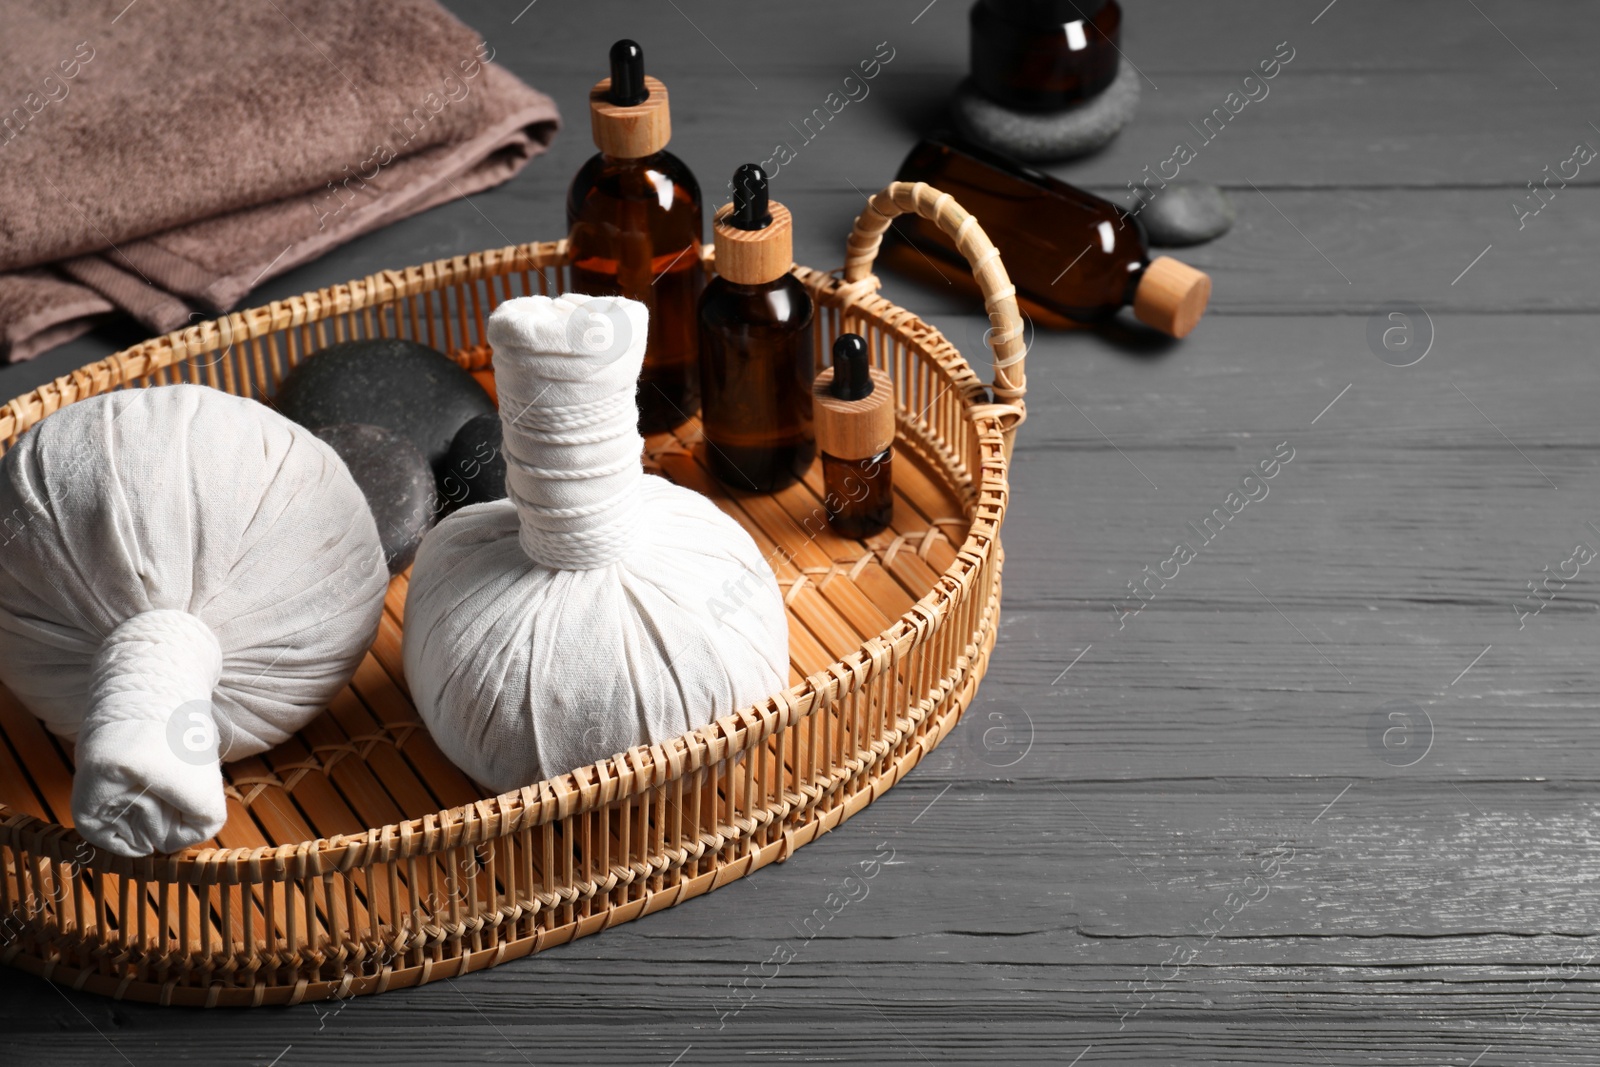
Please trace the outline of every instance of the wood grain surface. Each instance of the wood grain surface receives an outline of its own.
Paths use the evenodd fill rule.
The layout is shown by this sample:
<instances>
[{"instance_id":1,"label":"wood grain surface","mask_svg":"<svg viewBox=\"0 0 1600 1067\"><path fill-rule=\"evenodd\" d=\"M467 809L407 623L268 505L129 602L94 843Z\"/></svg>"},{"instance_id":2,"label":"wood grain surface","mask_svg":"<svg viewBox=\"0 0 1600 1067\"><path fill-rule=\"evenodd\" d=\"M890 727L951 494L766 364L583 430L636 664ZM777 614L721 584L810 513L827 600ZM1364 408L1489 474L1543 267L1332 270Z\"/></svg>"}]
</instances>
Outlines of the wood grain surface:
<instances>
[{"instance_id":1,"label":"wood grain surface","mask_svg":"<svg viewBox=\"0 0 1600 1067\"><path fill-rule=\"evenodd\" d=\"M1138 118L1104 153L1054 172L1112 196L1158 162L1284 41L1295 57L1183 173L1224 186L1240 217L1226 238L1179 255L1215 279L1211 313L1185 342L1123 327L1033 334L1028 421L1018 435L1001 637L972 718L905 781L834 835L718 893L536 958L417 990L282 1010L202 1013L113 1003L0 969L0 1064L877 1063L1568 1065L1599 1063L1600 819L1600 562L1529 600L1527 584L1572 568L1576 545L1600 549L1595 354L1600 186L1594 164L1521 223L1512 205L1583 142L1600 146L1594 5L1565 1L1125 0L1124 53L1146 76ZM252 304L404 263L561 233L564 186L590 151L585 102L615 36L634 36L673 95L673 150L693 166L714 209L735 166L795 146L771 189L794 213L798 262L837 266L848 226L965 73L965 1L761 4L451 3L514 72L556 97L568 124L550 152L509 185L384 230L261 287ZM887 292L976 354L987 322L956 289L885 274ZM0 373L7 397L138 338L119 328ZM795 127L887 41L872 89L805 142ZM1369 339L1403 303L1423 360L1405 368L1382 361ZM1293 451L1268 480L1242 481L1261 462ZM1178 540L1196 550L1170 577ZM1192 530L1221 508L1209 542ZM872 858L875 877L840 888Z\"/></svg>"}]
</instances>

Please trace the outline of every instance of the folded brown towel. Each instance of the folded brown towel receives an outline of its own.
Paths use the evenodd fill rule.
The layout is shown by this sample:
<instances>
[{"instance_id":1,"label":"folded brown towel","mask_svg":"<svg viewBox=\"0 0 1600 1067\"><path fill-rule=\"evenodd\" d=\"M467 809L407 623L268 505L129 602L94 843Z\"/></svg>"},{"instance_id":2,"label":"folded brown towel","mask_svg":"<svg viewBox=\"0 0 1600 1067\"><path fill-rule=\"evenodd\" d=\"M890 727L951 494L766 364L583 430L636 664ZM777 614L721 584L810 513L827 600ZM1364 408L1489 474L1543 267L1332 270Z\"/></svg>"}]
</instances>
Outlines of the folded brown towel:
<instances>
[{"instance_id":1,"label":"folded brown towel","mask_svg":"<svg viewBox=\"0 0 1600 1067\"><path fill-rule=\"evenodd\" d=\"M432 0L390 0L379 7L356 0L284 0L218 5L136 0L129 4L68 0L64 3L11 5L0 41L0 361L25 359L86 330L94 318L120 308L159 334L232 307L254 286L369 230L510 178L546 146L560 123L555 103L491 62L492 48Z\"/></svg>"}]
</instances>

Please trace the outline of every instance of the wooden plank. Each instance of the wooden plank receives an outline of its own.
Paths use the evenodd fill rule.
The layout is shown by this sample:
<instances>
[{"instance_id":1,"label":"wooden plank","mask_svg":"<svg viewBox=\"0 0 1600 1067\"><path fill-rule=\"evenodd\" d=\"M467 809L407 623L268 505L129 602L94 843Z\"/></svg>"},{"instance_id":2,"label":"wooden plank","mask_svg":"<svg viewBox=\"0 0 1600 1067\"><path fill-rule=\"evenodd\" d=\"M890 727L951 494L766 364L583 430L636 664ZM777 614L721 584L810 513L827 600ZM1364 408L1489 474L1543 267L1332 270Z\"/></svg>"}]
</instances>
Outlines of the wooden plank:
<instances>
[{"instance_id":1,"label":"wooden plank","mask_svg":"<svg viewBox=\"0 0 1600 1067\"><path fill-rule=\"evenodd\" d=\"M6 787L7 796L20 793L29 786L52 820L64 825L72 825L71 798L72 768L58 743L39 720L34 717L9 690L0 685L0 728L16 751L18 760L28 768L28 782Z\"/></svg>"},{"instance_id":2,"label":"wooden plank","mask_svg":"<svg viewBox=\"0 0 1600 1067\"><path fill-rule=\"evenodd\" d=\"M993 665L969 717L908 779L839 831L716 895L522 962L356 1005L332 1019L310 1012L199 1014L120 1004L109 1026L104 1003L0 969L0 1031L27 1063L173 1059L221 1042L302 1063L344 1062L352 1040L400 1065L481 1056L547 1061L747 1062L752 1058L898 1063L1170 1063L1597 1064L1593 839L1594 593L1583 575L1519 629L1523 587L1596 533L1593 347L1596 180L1586 173L1520 229L1509 203L1588 133L1595 36L1587 4L1415 3L1128 0L1124 52L1147 76L1137 120L1104 152L1055 172L1110 194L1154 163L1280 40L1297 58L1183 175L1226 185L1240 219L1223 241L1179 254L1214 276L1213 312L1182 345L1124 330L1035 333L1007 527L1006 606ZM794 6L751 14L721 1L644 12L598 3L523 12L454 4L511 69L557 97L569 127L517 181L379 232L261 287L252 303L431 257L559 233L568 178L593 149L582 134L583 97L619 24L644 44L678 104L672 150L694 167L713 206L735 164L764 157L881 40L897 49L866 100L852 104L776 176L774 193L796 213L798 261L832 267L862 194L883 183L965 70L967 5ZM1124 627L1111 605L1282 440L1296 458ZM1433 313L1437 346L1414 368L1387 367L1367 348L1368 323L1383 304L1404 299ZM885 270L886 295L930 318L988 376L974 305ZM355 688L376 723L406 722L395 606ZM1431 716L1432 747L1409 768L1369 732L1373 713L1404 698ZM138 338L88 337L32 365L0 371L5 397ZM1264 897L1232 913L1229 899L1279 846L1295 849ZM860 898L831 915L827 901L883 844L896 850ZM808 628L845 627L839 607L818 594L795 632L832 658ZM426 738L406 742L406 767L432 784L434 771ZM897 503L928 519L910 475ZM365 729L348 703L343 732Z\"/></svg>"},{"instance_id":3,"label":"wooden plank","mask_svg":"<svg viewBox=\"0 0 1600 1067\"><path fill-rule=\"evenodd\" d=\"M721 890L717 906L696 905L473 979L479 1007L515 1048L550 1030L563 1042L577 1031L526 1019L527 999L581 996L617 1006L621 1041L675 1037L717 1063L783 1039L785 1048L840 1054L871 1037L889 1062L971 1061L970 1027L1003 1014L1009 1025L990 1042L1025 1062L1074 1041L1129 1062L1180 1047L1209 1061L1283 1062L1317 1046L1341 1063L1366 1055L1402 1062L1409 1051L1494 1047L1510 1060L1552 1054L1554 1062L1593 1063L1592 1049L1561 1042L1593 994L1592 966L1565 978L1555 968L1585 949L1572 935L1593 931L1570 866L1593 871L1600 855L1589 843L1573 850L1571 828L1585 806L1553 789L1531 804L1510 785L1473 785L1453 804L1426 782L1361 782L1320 815L1342 786L1338 780L1279 779L1264 791L1078 786L998 794L977 783L947 793L915 778L863 816L859 827L797 854L782 868ZM430 1053L421 1035L441 1028L462 1038L483 1022L459 1017L459 992L444 985L364 1003L339 1022L359 1033L407 1013L419 1034L390 1055L422 1063ZM1214 939L1202 924L1266 855L1286 841L1295 849L1262 899L1241 909ZM54 993L30 982L0 1012L24 1042L75 1015ZM201 1034L217 1024L260 1042L293 1029L281 1016L247 1014L191 1019ZM821 902L872 858L885 858L866 895L830 915ZM1499 872L1536 854L1556 895L1525 894ZM159 1032L170 1011L129 1004L130 1038ZM1152 978L1148 1001L1131 991L1183 946L1197 951L1175 978ZM1435 938L1395 937L1393 952L1374 960L1370 940L1376 931L1404 935L1426 923ZM795 954L776 972L758 967L781 943ZM994 849L988 832L1003 812L1008 850ZM1042 855L1058 881L1046 888L1032 881ZM1397 999L1413 1010L1401 1018L1373 1014ZM94 1034L68 1028L68 1047L87 1048ZM728 991L749 975L754 996L747 1004ZM1298 1015L1299 1038L1286 1037L1280 1010ZM309 1062L328 1062L319 1042L307 1042ZM641 1009L661 1014L646 1031L634 1017ZM974 892L994 903L975 915L968 904ZM1491 929L1476 921L1492 911L1503 918ZM904 911L916 913L916 926L897 929Z\"/></svg>"},{"instance_id":4,"label":"wooden plank","mask_svg":"<svg viewBox=\"0 0 1600 1067\"><path fill-rule=\"evenodd\" d=\"M25 774L4 738L0 736L0 802L12 809L47 821L51 820L42 797L29 776Z\"/></svg>"},{"instance_id":5,"label":"wooden plank","mask_svg":"<svg viewBox=\"0 0 1600 1067\"><path fill-rule=\"evenodd\" d=\"M350 686L370 710L375 721L392 734L406 736L399 751L416 770L419 778L427 783L442 807L451 807L481 799L482 792L440 752L423 727L414 708L383 667L379 666L373 655L363 658Z\"/></svg>"}]
</instances>

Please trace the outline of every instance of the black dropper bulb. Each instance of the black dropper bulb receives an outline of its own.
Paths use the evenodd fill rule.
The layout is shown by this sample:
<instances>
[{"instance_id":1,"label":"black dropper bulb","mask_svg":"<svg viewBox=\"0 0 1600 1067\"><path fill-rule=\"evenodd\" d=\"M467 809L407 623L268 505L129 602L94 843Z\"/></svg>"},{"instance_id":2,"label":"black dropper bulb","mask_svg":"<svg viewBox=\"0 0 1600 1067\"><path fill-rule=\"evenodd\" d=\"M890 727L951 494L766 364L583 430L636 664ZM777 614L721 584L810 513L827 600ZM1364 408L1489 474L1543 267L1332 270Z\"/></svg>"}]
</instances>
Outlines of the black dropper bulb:
<instances>
[{"instance_id":1,"label":"black dropper bulb","mask_svg":"<svg viewBox=\"0 0 1600 1067\"><path fill-rule=\"evenodd\" d=\"M650 94L645 82L645 73L642 49L635 41L623 39L614 43L609 52L611 81L608 97L609 102L618 106L635 106L647 100Z\"/></svg>"},{"instance_id":2,"label":"black dropper bulb","mask_svg":"<svg viewBox=\"0 0 1600 1067\"><path fill-rule=\"evenodd\" d=\"M853 333L842 333L832 346L834 376L829 387L831 397L846 401L858 401L868 397L874 392L874 384L869 373L870 364L867 344L861 336Z\"/></svg>"},{"instance_id":3,"label":"black dropper bulb","mask_svg":"<svg viewBox=\"0 0 1600 1067\"><path fill-rule=\"evenodd\" d=\"M729 224L735 228L748 231L764 229L773 221L769 210L768 177L758 164L746 163L737 168L733 178L733 209L728 218Z\"/></svg>"}]
</instances>

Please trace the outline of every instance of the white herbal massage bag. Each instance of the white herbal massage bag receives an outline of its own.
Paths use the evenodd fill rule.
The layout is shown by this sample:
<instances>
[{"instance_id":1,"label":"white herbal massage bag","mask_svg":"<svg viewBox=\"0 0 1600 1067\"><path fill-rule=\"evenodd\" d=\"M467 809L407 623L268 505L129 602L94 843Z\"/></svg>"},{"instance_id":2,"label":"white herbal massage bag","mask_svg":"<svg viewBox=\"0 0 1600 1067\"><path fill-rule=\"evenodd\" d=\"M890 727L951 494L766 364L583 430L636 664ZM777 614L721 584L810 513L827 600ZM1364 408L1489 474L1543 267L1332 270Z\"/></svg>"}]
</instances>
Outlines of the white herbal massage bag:
<instances>
[{"instance_id":1,"label":"white herbal massage bag","mask_svg":"<svg viewBox=\"0 0 1600 1067\"><path fill-rule=\"evenodd\" d=\"M180 385L113 392L74 403L30 428L0 462L0 680L54 732L76 742L72 809L77 830L92 844L126 856L175 851L216 835L228 816L219 759L239 758L277 745L315 716L349 679L374 636L388 579L377 529L361 492L338 456L316 436L261 404L202 386Z\"/></svg>"},{"instance_id":2,"label":"white herbal massage bag","mask_svg":"<svg viewBox=\"0 0 1600 1067\"><path fill-rule=\"evenodd\" d=\"M405 609L404 662L412 697L440 748L463 770L492 789L506 792L641 744L669 739L764 698L787 683L787 618L773 572L747 533L704 496L642 472L635 392L647 335L647 309L621 297L514 298L497 307L488 324L503 426L509 499L466 507L428 532L415 561Z\"/></svg>"}]
</instances>

